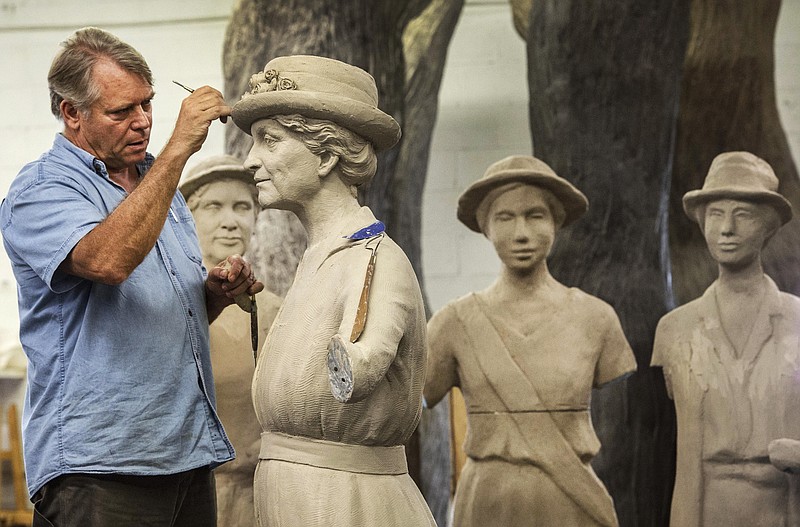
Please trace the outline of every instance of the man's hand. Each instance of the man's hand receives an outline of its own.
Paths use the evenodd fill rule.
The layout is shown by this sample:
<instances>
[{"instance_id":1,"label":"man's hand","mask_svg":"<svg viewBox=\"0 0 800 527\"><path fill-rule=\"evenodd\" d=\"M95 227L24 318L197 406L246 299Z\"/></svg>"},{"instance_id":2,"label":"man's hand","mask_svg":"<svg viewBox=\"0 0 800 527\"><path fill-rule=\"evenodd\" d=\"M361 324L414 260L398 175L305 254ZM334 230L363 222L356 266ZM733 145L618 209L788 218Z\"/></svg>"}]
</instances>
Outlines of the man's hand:
<instances>
[{"instance_id":1,"label":"man's hand","mask_svg":"<svg viewBox=\"0 0 800 527\"><path fill-rule=\"evenodd\" d=\"M190 155L200 150L207 137L209 128L212 122L217 119L224 123L227 121L227 117L231 114L231 108L226 104L222 95L219 91L207 85L197 89L183 100L173 133L166 147L176 147L186 149Z\"/></svg>"},{"instance_id":2,"label":"man's hand","mask_svg":"<svg viewBox=\"0 0 800 527\"><path fill-rule=\"evenodd\" d=\"M263 290L265 285L255 279L251 265L241 256L237 254L229 256L209 271L206 283L209 322L213 321L225 307L233 303L238 295L253 295Z\"/></svg>"}]
</instances>

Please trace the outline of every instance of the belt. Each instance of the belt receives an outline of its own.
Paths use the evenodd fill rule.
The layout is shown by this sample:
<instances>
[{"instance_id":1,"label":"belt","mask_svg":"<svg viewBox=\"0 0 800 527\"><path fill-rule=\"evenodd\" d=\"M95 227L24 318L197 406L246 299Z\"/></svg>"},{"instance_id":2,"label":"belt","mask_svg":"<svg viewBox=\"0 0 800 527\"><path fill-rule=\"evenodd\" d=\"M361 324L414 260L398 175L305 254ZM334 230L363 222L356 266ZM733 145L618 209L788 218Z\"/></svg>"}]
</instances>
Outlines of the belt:
<instances>
[{"instance_id":1,"label":"belt","mask_svg":"<svg viewBox=\"0 0 800 527\"><path fill-rule=\"evenodd\" d=\"M259 460L277 460L323 468L357 473L387 475L399 475L408 473L404 446L371 446L342 443L270 432L262 432Z\"/></svg>"}]
</instances>

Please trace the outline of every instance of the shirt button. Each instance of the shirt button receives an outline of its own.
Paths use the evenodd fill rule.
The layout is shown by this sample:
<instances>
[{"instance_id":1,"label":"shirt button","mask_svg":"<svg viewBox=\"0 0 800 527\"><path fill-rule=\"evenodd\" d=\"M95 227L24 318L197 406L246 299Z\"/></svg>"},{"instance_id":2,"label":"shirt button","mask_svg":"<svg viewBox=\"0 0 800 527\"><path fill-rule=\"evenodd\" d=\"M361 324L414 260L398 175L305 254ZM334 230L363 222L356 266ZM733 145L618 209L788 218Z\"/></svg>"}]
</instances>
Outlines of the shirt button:
<instances>
[{"instance_id":1,"label":"shirt button","mask_svg":"<svg viewBox=\"0 0 800 527\"><path fill-rule=\"evenodd\" d=\"M193 317L193 313L192 309L189 309L188 312L189 316L192 317Z\"/></svg>"}]
</instances>

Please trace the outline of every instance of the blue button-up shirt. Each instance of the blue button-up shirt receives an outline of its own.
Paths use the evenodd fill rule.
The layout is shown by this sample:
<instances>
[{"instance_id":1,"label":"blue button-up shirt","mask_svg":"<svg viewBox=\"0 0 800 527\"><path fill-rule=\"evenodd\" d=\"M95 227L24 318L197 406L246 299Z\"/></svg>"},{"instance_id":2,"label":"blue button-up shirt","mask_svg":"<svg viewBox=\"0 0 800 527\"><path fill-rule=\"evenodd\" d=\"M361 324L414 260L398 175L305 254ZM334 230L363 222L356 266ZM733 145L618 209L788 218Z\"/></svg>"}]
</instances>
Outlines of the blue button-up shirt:
<instances>
[{"instance_id":1,"label":"blue button-up shirt","mask_svg":"<svg viewBox=\"0 0 800 527\"><path fill-rule=\"evenodd\" d=\"M31 496L48 480L66 473L112 473L138 475L171 474L203 466L215 466L233 458L233 449L216 414L210 356L204 282L206 275L192 217L181 194L176 191L167 219L154 248L121 285L107 285L64 273L57 269L80 239L107 217L127 195L122 187L111 181L103 163L58 134L50 151L20 170L0 208L0 228L18 285L21 343L29 361L27 394L23 414L23 441L28 488ZM150 155L139 168L142 175L154 161Z\"/></svg>"}]
</instances>

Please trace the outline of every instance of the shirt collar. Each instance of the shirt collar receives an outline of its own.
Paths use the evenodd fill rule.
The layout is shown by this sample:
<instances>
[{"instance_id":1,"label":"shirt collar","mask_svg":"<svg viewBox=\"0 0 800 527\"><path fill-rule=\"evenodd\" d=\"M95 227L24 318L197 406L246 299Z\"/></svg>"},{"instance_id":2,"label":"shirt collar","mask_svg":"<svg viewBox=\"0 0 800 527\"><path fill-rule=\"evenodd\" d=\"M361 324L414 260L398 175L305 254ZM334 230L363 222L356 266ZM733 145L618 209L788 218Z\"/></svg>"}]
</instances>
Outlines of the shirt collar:
<instances>
[{"instance_id":1,"label":"shirt collar","mask_svg":"<svg viewBox=\"0 0 800 527\"><path fill-rule=\"evenodd\" d=\"M61 133L57 133L54 144L57 149L65 151L77 157L83 165L95 173L108 179L108 173L104 162L100 160L88 152L74 144ZM140 176L144 175L151 167L155 159L153 155L147 152L142 163L137 163L137 170Z\"/></svg>"}]
</instances>

